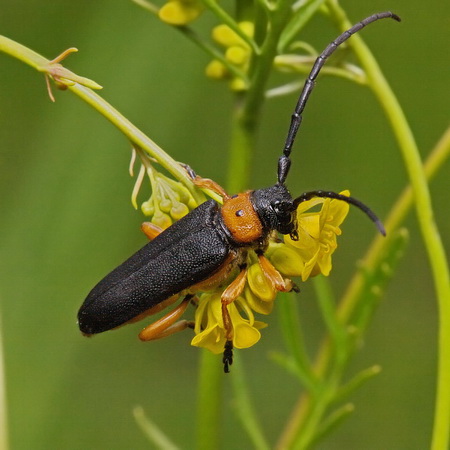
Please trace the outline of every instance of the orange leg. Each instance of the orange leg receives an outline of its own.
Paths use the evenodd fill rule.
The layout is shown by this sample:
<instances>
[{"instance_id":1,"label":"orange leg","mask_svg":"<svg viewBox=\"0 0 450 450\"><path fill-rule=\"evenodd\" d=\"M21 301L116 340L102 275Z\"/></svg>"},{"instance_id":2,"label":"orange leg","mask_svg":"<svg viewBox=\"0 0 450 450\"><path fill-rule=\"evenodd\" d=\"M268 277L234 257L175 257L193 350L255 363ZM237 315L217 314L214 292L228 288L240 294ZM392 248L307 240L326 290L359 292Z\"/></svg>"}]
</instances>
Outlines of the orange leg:
<instances>
[{"instance_id":1,"label":"orange leg","mask_svg":"<svg viewBox=\"0 0 450 450\"><path fill-rule=\"evenodd\" d=\"M247 272L248 270L246 266L243 266L240 273L238 275L228 287L224 291L221 296L222 305L223 304L227 305L231 303L238 297L242 294L247 278Z\"/></svg>"},{"instance_id":2,"label":"orange leg","mask_svg":"<svg viewBox=\"0 0 450 450\"><path fill-rule=\"evenodd\" d=\"M261 253L258 256L258 261L262 271L264 275L267 279L277 291L289 292L293 289L293 285L292 281L288 279L284 279L281 274L277 271L270 261Z\"/></svg>"},{"instance_id":3,"label":"orange leg","mask_svg":"<svg viewBox=\"0 0 450 450\"><path fill-rule=\"evenodd\" d=\"M197 187L204 188L208 189L216 193L221 196L224 200L226 200L230 199L230 197L226 192L219 184L212 180L207 178L204 178L197 176L192 180Z\"/></svg>"},{"instance_id":4,"label":"orange leg","mask_svg":"<svg viewBox=\"0 0 450 450\"><path fill-rule=\"evenodd\" d=\"M193 182L197 187L208 189L216 193L221 196L225 201L231 198L226 192L219 184L212 180L207 178L203 178L197 175L192 169L189 165L180 163L182 165Z\"/></svg>"},{"instance_id":5,"label":"orange leg","mask_svg":"<svg viewBox=\"0 0 450 450\"><path fill-rule=\"evenodd\" d=\"M221 297L222 307L222 315L226 341L224 350L223 359L225 373L229 373L229 367L233 361L233 327L230 315L227 306L235 300L242 294L247 278L247 268L244 264L241 269L241 271L232 283L226 288Z\"/></svg>"},{"instance_id":6,"label":"orange leg","mask_svg":"<svg viewBox=\"0 0 450 450\"><path fill-rule=\"evenodd\" d=\"M152 240L158 236L163 230L163 229L156 225L150 222L145 222L141 224L141 229L150 240Z\"/></svg>"},{"instance_id":7,"label":"orange leg","mask_svg":"<svg viewBox=\"0 0 450 450\"><path fill-rule=\"evenodd\" d=\"M183 315L193 296L188 295L177 307L157 321L149 325L140 332L139 337L142 341L147 341L159 339L183 330L188 327L192 326L192 323L185 320L176 323L177 320Z\"/></svg>"}]
</instances>

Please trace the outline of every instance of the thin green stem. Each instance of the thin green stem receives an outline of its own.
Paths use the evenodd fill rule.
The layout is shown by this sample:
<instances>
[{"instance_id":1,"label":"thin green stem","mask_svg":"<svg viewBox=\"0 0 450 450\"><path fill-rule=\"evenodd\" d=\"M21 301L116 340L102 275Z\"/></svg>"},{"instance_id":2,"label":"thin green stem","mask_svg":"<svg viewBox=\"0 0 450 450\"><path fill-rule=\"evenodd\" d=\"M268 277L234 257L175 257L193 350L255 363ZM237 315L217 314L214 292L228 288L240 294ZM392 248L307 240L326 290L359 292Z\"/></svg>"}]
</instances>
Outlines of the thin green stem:
<instances>
[{"instance_id":1,"label":"thin green stem","mask_svg":"<svg viewBox=\"0 0 450 450\"><path fill-rule=\"evenodd\" d=\"M0 319L0 450L8 450L8 438L7 415L7 406L5 380L5 370L3 348L3 340L2 329L1 316Z\"/></svg>"},{"instance_id":2,"label":"thin green stem","mask_svg":"<svg viewBox=\"0 0 450 450\"><path fill-rule=\"evenodd\" d=\"M246 187L251 165L251 157L255 144L255 137L257 126L260 122L260 116L265 97L265 91L276 54L278 40L291 12L291 3L285 0L270 12L270 25L259 55L253 55L252 63L249 71L250 82L248 91L242 94L238 94L234 116L230 157L230 168L228 182L230 192L239 192Z\"/></svg>"},{"instance_id":3,"label":"thin green stem","mask_svg":"<svg viewBox=\"0 0 450 450\"><path fill-rule=\"evenodd\" d=\"M405 116L394 94L382 73L375 59L370 51L358 35L349 42L367 75L369 84L383 108L390 122L400 148L408 174L414 196L417 218L430 263L437 295L439 312L439 330L437 386L434 423L431 448L435 450L448 448L450 431L450 347L448 343L450 339L450 277L448 263L442 241L435 221L430 194L419 151ZM329 1L330 8L339 22L339 26L343 31L351 25L336 1Z\"/></svg>"},{"instance_id":4,"label":"thin green stem","mask_svg":"<svg viewBox=\"0 0 450 450\"><path fill-rule=\"evenodd\" d=\"M300 324L297 298L286 293L279 294L279 301L277 301L278 314L280 321L280 325L288 352L290 360L292 359L295 369L295 373L305 388L310 392L317 392L319 381L315 375L310 358L308 354L305 341Z\"/></svg>"},{"instance_id":5,"label":"thin green stem","mask_svg":"<svg viewBox=\"0 0 450 450\"><path fill-rule=\"evenodd\" d=\"M245 34L243 30L239 26L233 18L222 8L220 6L216 0L202 0L205 6L216 15L220 22L225 24L229 27L242 39L247 43L255 54L259 54L260 50L253 38Z\"/></svg>"},{"instance_id":6,"label":"thin green stem","mask_svg":"<svg viewBox=\"0 0 450 450\"><path fill-rule=\"evenodd\" d=\"M207 41L200 36L190 27L185 25L186 26L170 25L175 29L182 34L196 45L210 57L221 62L231 74L241 79L246 83L248 82L246 74L235 65L229 62L221 52ZM151 13L158 18L158 13L159 9L149 2L145 0L131 0L135 3Z\"/></svg>"},{"instance_id":7,"label":"thin green stem","mask_svg":"<svg viewBox=\"0 0 450 450\"><path fill-rule=\"evenodd\" d=\"M248 91L237 94L232 121L232 133L229 170L227 184L227 189L232 193L241 191L248 186L251 158L255 148L255 137L257 125L260 121L261 108L265 98L265 91L268 79L272 69L278 41L283 28L289 15L291 4L285 1L282 5L270 12L270 27L261 48L261 52L253 54L252 63L249 72L250 81ZM256 438L262 446L262 436L252 423L250 429L254 440ZM240 396L239 390L235 390L235 395Z\"/></svg>"},{"instance_id":8,"label":"thin green stem","mask_svg":"<svg viewBox=\"0 0 450 450\"><path fill-rule=\"evenodd\" d=\"M133 414L137 423L139 427L142 431L147 437L150 442L155 445L158 449L169 450L179 450L179 447L174 444L162 431L162 430L147 417L146 416L144 410L141 406L138 406L133 409Z\"/></svg>"},{"instance_id":9,"label":"thin green stem","mask_svg":"<svg viewBox=\"0 0 450 450\"><path fill-rule=\"evenodd\" d=\"M159 164L163 167L177 179L181 181L190 191L198 202L202 199L198 197L192 181L182 166L161 149L158 145L135 126L119 112L95 92L90 89L78 84L76 84L67 88L99 112L114 125L133 143L157 160Z\"/></svg>"},{"instance_id":10,"label":"thin green stem","mask_svg":"<svg viewBox=\"0 0 450 450\"><path fill-rule=\"evenodd\" d=\"M233 370L232 380L235 398L235 411L252 442L254 447L259 450L269 450L270 446L265 437L263 430L258 421L257 415L251 402L248 386L245 377L241 359L239 358L239 354L235 354L235 358L236 364Z\"/></svg>"},{"instance_id":11,"label":"thin green stem","mask_svg":"<svg viewBox=\"0 0 450 450\"><path fill-rule=\"evenodd\" d=\"M166 153L154 142L100 96L90 88L102 88L98 84L91 80L77 75L55 62L47 59L35 52L22 45L3 36L0 36L0 50L24 62L39 71L55 79L58 83L63 85L98 111L115 126L136 146L144 150L177 179L182 182L191 193L198 204L204 201L204 197L195 186L183 167ZM213 198L218 196L208 192Z\"/></svg>"},{"instance_id":12,"label":"thin green stem","mask_svg":"<svg viewBox=\"0 0 450 450\"><path fill-rule=\"evenodd\" d=\"M398 230L413 206L413 196L412 189L409 185L401 194L391 210L385 222L387 237L376 237L362 260L364 267L375 267L379 265L387 247L391 245L390 241L394 236L394 230ZM339 305L337 313L342 323L348 323L359 303L366 285L364 270L358 270L352 279ZM288 447L297 431L307 416L313 402L311 395L306 394L301 396L279 440L278 448L282 449ZM432 180L438 171L450 157L450 126L431 152L425 164L425 173L428 180ZM321 377L325 374L331 362L332 352L332 343L330 339L326 339L322 344L317 354L314 365L316 377Z\"/></svg>"},{"instance_id":13,"label":"thin green stem","mask_svg":"<svg viewBox=\"0 0 450 450\"><path fill-rule=\"evenodd\" d=\"M220 447L219 443L221 430L221 412L223 408L222 402L223 384L224 376L223 367L220 363L218 356L213 354L208 350L202 348L199 371L198 391L196 431L197 435L196 450L208 450Z\"/></svg>"},{"instance_id":14,"label":"thin green stem","mask_svg":"<svg viewBox=\"0 0 450 450\"><path fill-rule=\"evenodd\" d=\"M385 223L387 232L387 238L376 237L363 259L364 267L374 267L378 265L382 258L386 248L390 245L394 230L398 229L413 206L413 189L409 185L402 193L393 207ZM447 407L450 397L447 390L447 384L450 379L450 373L446 367L450 357L446 357L444 363L440 365L438 396L436 410L437 415L443 415L436 421L440 423L435 427L432 449L446 448L446 439L449 421ZM357 306L365 287L365 275L363 270L359 270L352 279L339 305L337 313L342 323L347 323L350 319ZM277 448L285 448L289 446L301 425L308 415L314 403L311 395L305 394L299 400L284 431L281 436ZM424 166L424 174L428 180L432 179L443 164L450 156L450 127L446 131L433 150ZM332 344L330 339L325 339L318 352L315 361L315 372L318 377L322 377L330 366L332 355ZM450 342L450 338L445 331L441 331L440 341L444 335L444 342ZM350 24L340 22L341 29L346 29ZM440 355L445 354L446 349L440 349ZM349 42L351 44L354 38L361 39L355 35ZM449 330L444 323L442 329ZM448 312L444 322L450 317ZM407 125L403 118L403 126ZM439 401L439 396L443 397Z\"/></svg>"}]
</instances>

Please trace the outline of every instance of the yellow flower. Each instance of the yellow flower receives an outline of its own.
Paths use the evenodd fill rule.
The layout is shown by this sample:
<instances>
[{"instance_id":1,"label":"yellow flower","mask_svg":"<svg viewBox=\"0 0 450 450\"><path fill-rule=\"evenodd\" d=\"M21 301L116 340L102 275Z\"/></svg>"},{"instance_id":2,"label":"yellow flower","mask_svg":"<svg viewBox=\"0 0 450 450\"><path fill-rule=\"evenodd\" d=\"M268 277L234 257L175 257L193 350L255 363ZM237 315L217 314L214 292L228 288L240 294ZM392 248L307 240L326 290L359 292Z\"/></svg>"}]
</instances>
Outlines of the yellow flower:
<instances>
[{"instance_id":1,"label":"yellow flower","mask_svg":"<svg viewBox=\"0 0 450 450\"><path fill-rule=\"evenodd\" d=\"M200 297L199 304L195 316L195 326L194 330L196 335L191 342L191 345L205 348L218 355L223 352L226 341L225 332L222 315L221 297L220 293L214 293L212 294L205 294ZM263 323L254 320L254 316L250 308L247 304L244 298L240 297L228 306L229 313L233 326L233 346L238 349L251 347L258 342L261 336L259 330L267 325ZM245 313L248 318L244 319L240 313L240 309Z\"/></svg>"},{"instance_id":2,"label":"yellow flower","mask_svg":"<svg viewBox=\"0 0 450 450\"><path fill-rule=\"evenodd\" d=\"M158 13L160 19L168 24L176 26L183 26L188 24L194 20L200 15L204 8L201 2L197 0L169 0L165 5L161 7Z\"/></svg>"},{"instance_id":3,"label":"yellow flower","mask_svg":"<svg viewBox=\"0 0 450 450\"><path fill-rule=\"evenodd\" d=\"M301 275L303 281L306 281L310 276L314 276L321 273L328 277L332 267L332 263L331 256L337 247L337 242L336 237L342 233L339 227L348 213L349 209L349 205L345 202L333 199L314 198L300 204L297 210L298 241L294 241L288 236L285 237L285 243L296 250L304 262L304 266ZM317 212L306 212L315 206L322 204L321 210ZM350 195L349 191L344 191L339 193L346 196Z\"/></svg>"},{"instance_id":4,"label":"yellow flower","mask_svg":"<svg viewBox=\"0 0 450 450\"><path fill-rule=\"evenodd\" d=\"M212 32L213 39L219 44L225 48L225 59L244 72L247 72L251 54L250 46L233 30L228 25L222 24L215 27ZM231 78L230 88L237 91L245 90L246 86L245 81L237 77L232 77L230 72L224 64L217 60L213 60L206 66L206 75L211 78L220 79ZM254 26L252 22L240 22L238 25L245 35L252 37L254 30Z\"/></svg>"},{"instance_id":5,"label":"yellow flower","mask_svg":"<svg viewBox=\"0 0 450 450\"><path fill-rule=\"evenodd\" d=\"M297 223L298 241L293 241L289 236L285 236L285 243L272 242L267 250L266 255L281 274L288 277L301 276L303 281L320 273L328 275L332 267L331 256L337 247L336 237L341 234L340 226L349 211L348 203L338 200L326 198L314 198L300 204L297 210ZM272 311L277 292L265 277L259 263L253 259L248 268L247 281L243 294L227 307L232 325L232 341L235 348L247 348L257 343L261 336L259 330L268 325L255 320L254 312L267 315ZM222 353L226 343L226 331L223 321L221 297L221 289L201 295L195 317L195 336L192 341L192 345L205 348L216 354ZM342 191L342 195L349 196L349 191ZM320 207L320 210L310 211L315 207Z\"/></svg>"}]
</instances>

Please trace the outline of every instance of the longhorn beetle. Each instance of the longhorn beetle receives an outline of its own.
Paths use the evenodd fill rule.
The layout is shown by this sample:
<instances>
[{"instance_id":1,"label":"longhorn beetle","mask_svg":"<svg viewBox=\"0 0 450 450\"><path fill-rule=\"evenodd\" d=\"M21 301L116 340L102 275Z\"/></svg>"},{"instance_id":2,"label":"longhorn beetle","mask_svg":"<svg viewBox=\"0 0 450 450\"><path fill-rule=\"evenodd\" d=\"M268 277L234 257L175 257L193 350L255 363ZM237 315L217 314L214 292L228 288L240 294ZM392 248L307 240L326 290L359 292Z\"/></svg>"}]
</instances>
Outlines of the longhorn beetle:
<instances>
[{"instance_id":1,"label":"longhorn beetle","mask_svg":"<svg viewBox=\"0 0 450 450\"><path fill-rule=\"evenodd\" d=\"M343 33L327 46L316 60L310 73L306 80L293 114L282 154L278 161L278 179L274 186L229 196L220 186L211 180L198 177L187 167L187 171L197 186L211 189L223 197L223 206L211 199L200 205L164 231L148 224L144 225L146 233L152 240L98 283L88 295L78 313L78 322L81 332L86 335L97 334L143 318L162 310L181 297L185 297L180 305L161 319L143 329L139 336L143 340L150 340L162 337L190 326L191 322L177 321L197 292L203 291L228 284L221 296L222 314L226 337L223 360L225 373L229 371L229 366L232 362L232 351L233 327L227 307L242 293L247 279L246 259L249 251L255 252L264 275L277 291L290 291L295 288L291 281L283 278L264 255L270 236L274 231L298 241L296 211L299 204L315 197L337 199L358 207L374 221L379 231L384 235L384 228L377 216L365 205L355 198L328 191L310 191L293 198L285 185L291 164L290 155L294 140L302 120L302 115L319 73L329 56L344 42L367 25L380 19L389 18L400 21L398 16L390 12L382 12L366 18Z\"/></svg>"}]
</instances>

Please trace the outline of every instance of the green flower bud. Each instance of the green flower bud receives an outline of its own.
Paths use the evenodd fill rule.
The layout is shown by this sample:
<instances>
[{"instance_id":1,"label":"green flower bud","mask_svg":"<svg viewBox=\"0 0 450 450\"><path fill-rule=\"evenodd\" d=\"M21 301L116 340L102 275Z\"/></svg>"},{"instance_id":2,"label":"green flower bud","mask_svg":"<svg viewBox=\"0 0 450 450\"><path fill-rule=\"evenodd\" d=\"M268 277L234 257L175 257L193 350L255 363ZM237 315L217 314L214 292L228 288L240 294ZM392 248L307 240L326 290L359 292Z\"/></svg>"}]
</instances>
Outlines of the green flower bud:
<instances>
[{"instance_id":1,"label":"green flower bud","mask_svg":"<svg viewBox=\"0 0 450 450\"><path fill-rule=\"evenodd\" d=\"M146 216L153 216L155 212L155 209L152 201L149 198L149 200L142 203L141 207L142 213Z\"/></svg>"},{"instance_id":2,"label":"green flower bud","mask_svg":"<svg viewBox=\"0 0 450 450\"><path fill-rule=\"evenodd\" d=\"M174 220L178 220L185 216L189 211L189 209L185 204L177 202L179 203L174 204L170 211L171 216Z\"/></svg>"},{"instance_id":3,"label":"green flower bud","mask_svg":"<svg viewBox=\"0 0 450 450\"><path fill-rule=\"evenodd\" d=\"M167 198L163 198L159 203L159 207L163 212L168 213L171 211L172 207L172 202L171 200Z\"/></svg>"},{"instance_id":4,"label":"green flower bud","mask_svg":"<svg viewBox=\"0 0 450 450\"><path fill-rule=\"evenodd\" d=\"M172 221L169 215L161 212L162 211L157 211L159 212L156 212L151 221L153 223L163 229L165 229L172 225Z\"/></svg>"}]
</instances>

